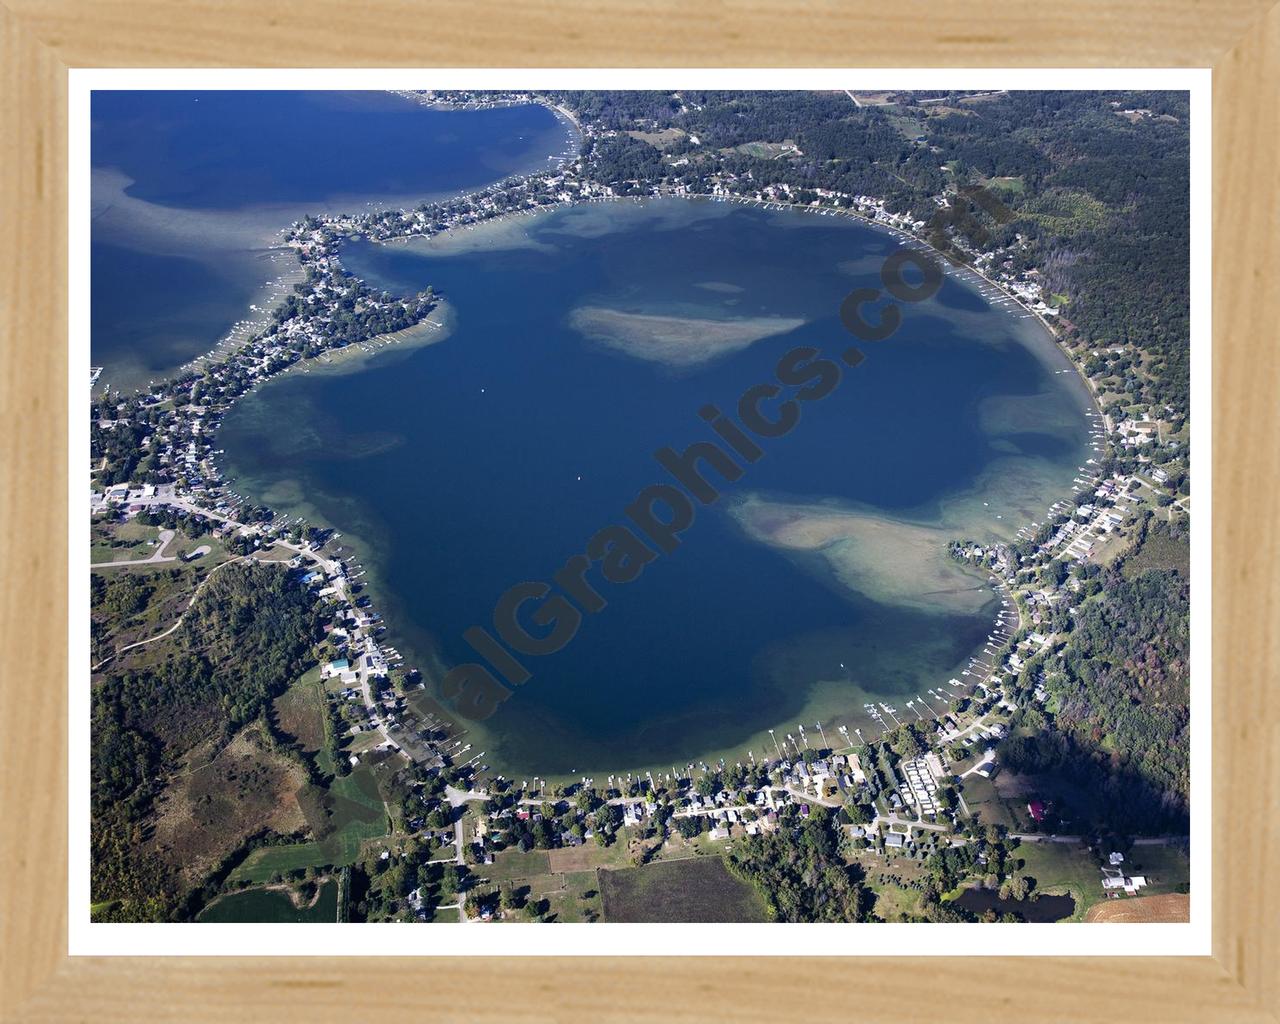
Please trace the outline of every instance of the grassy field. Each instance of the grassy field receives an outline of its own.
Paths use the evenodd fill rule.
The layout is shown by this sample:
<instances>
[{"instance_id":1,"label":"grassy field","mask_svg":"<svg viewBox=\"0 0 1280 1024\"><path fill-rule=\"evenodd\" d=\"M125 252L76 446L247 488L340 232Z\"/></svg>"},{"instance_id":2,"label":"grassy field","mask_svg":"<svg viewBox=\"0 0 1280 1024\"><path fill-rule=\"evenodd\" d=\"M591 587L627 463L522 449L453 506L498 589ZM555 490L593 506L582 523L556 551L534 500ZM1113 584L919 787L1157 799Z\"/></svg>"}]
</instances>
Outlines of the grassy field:
<instances>
[{"instance_id":1,"label":"grassy field","mask_svg":"<svg viewBox=\"0 0 1280 1024\"><path fill-rule=\"evenodd\" d=\"M984 183L986 187L997 192L1009 194L1020 194L1025 192L1025 182L1022 176L1014 176L1012 177L997 177L989 179Z\"/></svg>"},{"instance_id":2,"label":"grassy field","mask_svg":"<svg viewBox=\"0 0 1280 1024\"><path fill-rule=\"evenodd\" d=\"M326 792L312 787L298 798L314 832L324 837L310 842L258 848L230 873L229 879L256 882L268 881L275 875L309 867L345 866L356 862L364 842L386 836L388 831L386 812L371 771L360 769L350 775L336 778Z\"/></svg>"},{"instance_id":3,"label":"grassy field","mask_svg":"<svg viewBox=\"0 0 1280 1024\"><path fill-rule=\"evenodd\" d=\"M158 527L144 525L134 520L121 523L110 523L100 518L91 522L90 544L91 562L103 562L150 557L154 552L159 533Z\"/></svg>"},{"instance_id":4,"label":"grassy field","mask_svg":"<svg viewBox=\"0 0 1280 1024\"><path fill-rule=\"evenodd\" d=\"M608 847L600 847L592 841L578 847L551 850L547 852L551 870L565 872L592 870L598 867L616 867L627 866L630 862L626 841L618 840Z\"/></svg>"},{"instance_id":5,"label":"grassy field","mask_svg":"<svg viewBox=\"0 0 1280 1024\"><path fill-rule=\"evenodd\" d=\"M918 913L921 893L917 890L903 887L894 883L885 883L871 886L876 894L874 913L887 922L899 922L908 920Z\"/></svg>"},{"instance_id":6,"label":"grassy field","mask_svg":"<svg viewBox=\"0 0 1280 1024\"><path fill-rule=\"evenodd\" d=\"M785 154L796 151L796 143L790 139L779 142L771 142L755 141L743 144L735 147L736 151L758 159L774 159Z\"/></svg>"},{"instance_id":7,"label":"grassy field","mask_svg":"<svg viewBox=\"0 0 1280 1024\"><path fill-rule=\"evenodd\" d=\"M1042 842L1035 843L1023 842L1013 854L1014 859L1023 861L1023 873L1035 879L1037 891L1049 893L1069 893L1076 900L1076 910L1070 921L1081 921L1089 907L1104 899L1101 870L1088 849L1082 844Z\"/></svg>"},{"instance_id":8,"label":"grassy field","mask_svg":"<svg viewBox=\"0 0 1280 1024\"><path fill-rule=\"evenodd\" d=\"M1117 532L1104 537L1098 541L1091 556L1091 560L1100 565L1109 566L1131 551L1133 543L1132 535L1127 533L1123 534Z\"/></svg>"},{"instance_id":9,"label":"grassy field","mask_svg":"<svg viewBox=\"0 0 1280 1024\"><path fill-rule=\"evenodd\" d=\"M685 137L685 132L676 128L669 128L654 132L632 131L625 133L630 137L646 143L658 149L664 149Z\"/></svg>"},{"instance_id":10,"label":"grassy field","mask_svg":"<svg viewBox=\"0 0 1280 1024\"><path fill-rule=\"evenodd\" d=\"M1011 827L1015 824L1015 820L1006 803L1000 796L992 781L975 774L966 777L963 781L963 797L970 811L978 815L982 824L996 824Z\"/></svg>"},{"instance_id":11,"label":"grassy field","mask_svg":"<svg viewBox=\"0 0 1280 1024\"><path fill-rule=\"evenodd\" d=\"M1181 891L1189 884L1190 876L1189 858L1182 848L1172 845L1136 845L1130 850L1125 866L1128 873L1145 875L1149 886L1141 891L1145 894L1161 894Z\"/></svg>"},{"instance_id":12,"label":"grassy field","mask_svg":"<svg viewBox=\"0 0 1280 1024\"><path fill-rule=\"evenodd\" d=\"M491 865L477 866L474 870L484 881L484 887L510 889L525 899L536 901L545 900L548 905L544 915L546 920L570 923L601 919L602 904L592 861L603 862L613 852L593 846L547 851L536 850L528 851L511 850L500 852ZM557 854L586 854L567 860L556 861ZM515 911L510 918L516 921L524 920L522 911ZM591 866L578 867L579 863Z\"/></svg>"},{"instance_id":13,"label":"grassy field","mask_svg":"<svg viewBox=\"0 0 1280 1024\"><path fill-rule=\"evenodd\" d=\"M1131 580L1147 569L1175 569L1183 579L1190 579L1190 544L1188 538L1173 539L1163 534L1157 534L1152 531L1148 533L1140 548L1128 557L1123 567L1123 574Z\"/></svg>"},{"instance_id":14,"label":"grassy field","mask_svg":"<svg viewBox=\"0 0 1280 1024\"><path fill-rule=\"evenodd\" d=\"M596 871L565 872L562 876L562 892L549 897L551 905L549 913L555 914L556 921L570 923L603 919L603 899L599 890Z\"/></svg>"},{"instance_id":15,"label":"grassy field","mask_svg":"<svg viewBox=\"0 0 1280 1024\"><path fill-rule=\"evenodd\" d=\"M325 706L326 699L318 665L309 670L273 702L276 727L296 740L305 752L315 755L317 765L325 775L334 775L335 768L326 744L327 732L330 726Z\"/></svg>"},{"instance_id":16,"label":"grassy field","mask_svg":"<svg viewBox=\"0 0 1280 1024\"><path fill-rule=\"evenodd\" d=\"M537 850L524 852L517 849L503 851L497 854L492 865L484 865L482 874L495 882L527 878L548 873L551 869L547 851Z\"/></svg>"},{"instance_id":17,"label":"grassy field","mask_svg":"<svg viewBox=\"0 0 1280 1024\"><path fill-rule=\"evenodd\" d=\"M769 920L764 902L751 886L733 877L720 858L699 857L618 870L602 870L597 873L606 922L755 922Z\"/></svg>"},{"instance_id":18,"label":"grassy field","mask_svg":"<svg viewBox=\"0 0 1280 1024\"><path fill-rule=\"evenodd\" d=\"M335 923L337 907L337 882L330 878L321 886L310 906L297 907L288 893L277 889L254 888L221 897L205 908L196 918L197 922L270 923Z\"/></svg>"}]
</instances>

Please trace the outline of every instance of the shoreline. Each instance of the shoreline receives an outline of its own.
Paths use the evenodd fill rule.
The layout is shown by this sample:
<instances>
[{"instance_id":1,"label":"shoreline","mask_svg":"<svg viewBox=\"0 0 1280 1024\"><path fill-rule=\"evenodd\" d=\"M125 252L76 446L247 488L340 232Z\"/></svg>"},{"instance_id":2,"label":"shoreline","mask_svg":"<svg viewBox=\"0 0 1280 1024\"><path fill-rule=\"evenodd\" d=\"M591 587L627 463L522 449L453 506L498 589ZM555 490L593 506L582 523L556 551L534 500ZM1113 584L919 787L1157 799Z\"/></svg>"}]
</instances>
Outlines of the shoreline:
<instances>
[{"instance_id":1,"label":"shoreline","mask_svg":"<svg viewBox=\"0 0 1280 1024\"><path fill-rule=\"evenodd\" d=\"M461 224L425 237L428 242L452 236L465 239L467 234L491 231L498 232L517 230L522 219L595 203L628 201L642 203L658 198L727 199L751 205L780 205L756 203L748 200L737 200L732 197L690 196L686 197L615 197L589 200L581 203L558 204L542 210L514 211L487 218L478 224ZM699 751L691 764L696 764L723 757L729 762L731 758L746 759L748 750L764 750L761 740L769 735L766 730L754 733L737 742L709 751ZM384 619L388 638L407 654L412 654L412 662L434 667L438 661L438 650L421 650L402 623L398 629L393 622L393 618ZM498 735L486 728L484 723L471 723L450 714L454 726L482 744L487 735ZM372 573L367 578L368 590L380 606L394 605L385 592L385 584ZM368 244L395 246L409 245L425 236L410 234L386 239L363 238ZM807 714L817 704L824 704L822 693L824 685L831 686L831 681L813 680L810 686L817 700L806 700L802 713ZM848 707L847 712L850 717L842 719L837 712L828 715L826 723L835 726L846 720L852 730L854 721L866 725L862 718L857 718L856 707ZM520 767L496 757L485 757L498 772L521 774ZM434 697L434 684L438 683L428 667L423 667L423 674L428 686L427 693ZM956 675L966 666L965 660L982 649L979 645L955 663ZM578 781L579 775L565 774L547 775L549 781ZM883 224L878 224L893 235L917 241L914 237ZM859 222L875 227L878 223L856 214L846 214ZM590 769L591 777L602 777L608 773L597 766ZM344 529L343 539L358 540L358 535ZM649 764L633 771L656 770L659 765ZM883 729L895 728L894 721L883 720ZM961 278L967 287L977 288L973 281ZM789 203L790 212L806 209ZM365 565L377 560L365 554ZM984 574L974 572L972 576L977 580ZM966 684L966 692L971 691L973 684ZM897 716L903 720L904 711ZM373 550L365 544L366 551ZM423 629L428 636L430 629ZM905 720L916 721L908 716Z\"/></svg>"},{"instance_id":2,"label":"shoreline","mask_svg":"<svg viewBox=\"0 0 1280 1024\"><path fill-rule=\"evenodd\" d=\"M902 228L853 209L805 205L783 200L770 200L728 194L682 193L661 190L644 196L589 195L552 203L541 207L508 211L495 217L481 217L472 223L454 222L437 231L403 231L398 235L385 238L375 238L364 234L368 241L380 243L424 237L430 238L460 236L462 227L470 230L492 222L500 223L521 217L608 201L619 202L644 202L664 198L700 199L719 202L727 201L767 209L805 212L824 216L843 215L874 228L880 228L899 241L920 246L942 260L947 258L925 240ZM1034 315L1055 343L1055 347L1086 384L1090 395L1094 394L1094 389L1072 357L1061 344L1056 333L1044 318L1003 286L971 266L957 267L957 277L963 279L962 270L972 270L975 277L993 288L1028 314ZM486 188L459 191L455 198L460 199L492 194L533 179L536 173L521 177L504 179ZM345 368L340 372L358 372L364 360L354 356L347 356L342 359ZM344 220L356 227L346 229L346 234L361 235L355 215L347 215L335 218L340 223ZM301 370L305 373L321 370L314 360L305 360L309 365ZM334 350L340 352L374 343L372 340ZM566 112L552 104L542 102L538 104L557 110L561 115ZM277 376L272 375L255 385L248 393ZM388 344L383 336L378 348L384 348ZM569 117L570 121L582 131L575 118ZM560 162L561 169L571 161L565 159ZM329 352L329 359L323 361L332 364L333 354ZM302 364L295 364L282 372L286 372ZM977 287L970 279L967 284Z\"/></svg>"},{"instance_id":3,"label":"shoreline","mask_svg":"<svg viewBox=\"0 0 1280 1024\"><path fill-rule=\"evenodd\" d=\"M424 205L451 203L504 182L548 174L547 157L536 162L531 153L528 161L494 181L433 192L399 195L376 193L338 193L317 201L275 202L248 205L232 209L171 207L126 194L134 179L114 167L92 167L93 222L104 219L111 236L96 240L145 253L167 254L175 245L183 251L177 255L201 262L239 253L250 253L247 266L257 254L287 254L286 280L268 279L251 293L243 309L245 315L203 350L181 364L153 371L141 369L136 361L122 364L121 384L113 379L112 362L91 356L91 362L104 369L95 383L121 396L146 393L150 386L167 382L231 354L268 321L279 300L271 297L278 284L286 295L305 278L305 268L284 239L294 224L306 217L337 218L351 215L353 210L407 210ZM575 118L568 118L577 144L574 155L559 154L556 166L562 168L576 158L583 132ZM539 106L551 111L560 123L565 112L551 104L532 100L503 106ZM192 238L219 240L215 246L203 244L196 250L187 249ZM424 105L429 109L471 109L473 108ZM259 306L257 317L251 307Z\"/></svg>"}]
</instances>

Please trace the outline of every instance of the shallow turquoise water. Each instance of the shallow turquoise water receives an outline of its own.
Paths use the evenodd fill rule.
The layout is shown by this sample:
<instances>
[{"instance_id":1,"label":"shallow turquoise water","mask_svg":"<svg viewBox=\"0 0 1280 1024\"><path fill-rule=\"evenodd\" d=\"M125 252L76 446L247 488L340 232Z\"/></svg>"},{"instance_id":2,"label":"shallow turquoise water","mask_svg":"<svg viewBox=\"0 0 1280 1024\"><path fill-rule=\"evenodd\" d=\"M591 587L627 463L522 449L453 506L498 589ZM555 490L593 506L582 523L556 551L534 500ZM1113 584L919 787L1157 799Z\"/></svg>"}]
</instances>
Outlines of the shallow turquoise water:
<instances>
[{"instance_id":1,"label":"shallow turquoise water","mask_svg":"<svg viewBox=\"0 0 1280 1024\"><path fill-rule=\"evenodd\" d=\"M94 169L91 296L91 360L105 369L103 382L130 389L167 374L214 346L235 322L248 317L265 284L293 262L271 264L264 252L281 230L303 214L402 205L483 186L508 175L544 169L577 140L546 107L529 106L458 112L434 110L386 93L96 91L92 99L91 160Z\"/></svg>"},{"instance_id":2,"label":"shallow turquoise water","mask_svg":"<svg viewBox=\"0 0 1280 1024\"><path fill-rule=\"evenodd\" d=\"M899 241L851 220L776 213L702 201L665 200L564 210L525 222L526 234L499 234L486 250L425 255L410 248L353 243L343 257L350 270L381 286L407 290L433 284L457 312L457 330L443 343L374 359L362 373L286 375L233 409L219 438L238 490L308 513L361 538L395 642L420 666L478 660L461 633L477 623L491 629L495 602L513 583L547 580L602 527L626 521L623 510L645 486L670 479L653 453L715 437L698 412L709 403L731 411L746 387L772 378L782 353L804 344L835 358L852 341L837 319L840 302L851 287L878 283L878 267ZM769 727L871 726L861 708L869 699L901 702L957 672L989 631L997 605L979 576L965 611L907 605L841 585L818 555L782 551L745 536L726 509L744 495L876 512L977 537L1016 529L985 506L1025 479L1022 500L1049 502L1067 492L1088 441L1080 383L1038 327L990 307L973 289L950 276L935 301L904 309L904 324L892 339L872 345L828 397L804 404L801 423L731 484L707 474L723 497L699 511L674 552L655 558L633 583L598 585L608 607L585 616L573 640L557 654L521 658L533 676L469 736L494 767L521 773L603 772L684 763L691 757L765 749ZM737 322L754 317L789 317L802 325L698 365L677 367L617 351L576 329L583 307L617 313Z\"/></svg>"}]
</instances>

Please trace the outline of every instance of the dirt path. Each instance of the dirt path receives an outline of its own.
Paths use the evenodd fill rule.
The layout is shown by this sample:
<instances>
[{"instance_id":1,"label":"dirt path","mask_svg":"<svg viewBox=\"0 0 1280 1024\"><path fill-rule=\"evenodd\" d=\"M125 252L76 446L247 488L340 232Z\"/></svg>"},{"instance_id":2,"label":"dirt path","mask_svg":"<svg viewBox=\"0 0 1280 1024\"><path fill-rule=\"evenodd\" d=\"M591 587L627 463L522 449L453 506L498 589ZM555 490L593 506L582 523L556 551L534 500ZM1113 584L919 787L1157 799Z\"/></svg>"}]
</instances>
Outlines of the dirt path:
<instances>
[{"instance_id":1,"label":"dirt path","mask_svg":"<svg viewBox=\"0 0 1280 1024\"><path fill-rule=\"evenodd\" d=\"M243 556L239 558L234 558L215 567L196 587L186 607L172 626L161 633L149 638L126 645L92 667L90 672L95 672L118 656L134 648L160 640L170 635L180 627L190 609L203 588L217 571L225 566L244 561L249 556ZM115 564L128 564L126 563L111 563Z\"/></svg>"}]
</instances>

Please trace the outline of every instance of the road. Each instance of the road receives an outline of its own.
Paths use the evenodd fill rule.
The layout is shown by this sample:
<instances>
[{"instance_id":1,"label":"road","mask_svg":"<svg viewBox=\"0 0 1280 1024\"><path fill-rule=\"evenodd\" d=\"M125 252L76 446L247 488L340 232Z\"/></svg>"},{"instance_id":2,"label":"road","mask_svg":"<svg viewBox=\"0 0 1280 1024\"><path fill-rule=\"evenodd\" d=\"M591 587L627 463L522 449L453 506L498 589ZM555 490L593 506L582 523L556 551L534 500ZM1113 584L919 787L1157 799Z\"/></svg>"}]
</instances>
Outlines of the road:
<instances>
[{"instance_id":1,"label":"road","mask_svg":"<svg viewBox=\"0 0 1280 1024\"><path fill-rule=\"evenodd\" d=\"M1035 843L1054 843L1075 844L1087 842L1087 838L1079 835L1054 835L1010 833L1010 837L1026 842ZM1173 843L1186 841L1186 836L1171 836L1141 837L1133 840L1133 846L1158 845L1167 845Z\"/></svg>"},{"instance_id":2,"label":"road","mask_svg":"<svg viewBox=\"0 0 1280 1024\"><path fill-rule=\"evenodd\" d=\"M163 632L152 637L126 645L92 667L90 671L95 672L118 656L129 650L143 645L152 643L170 635L179 628L193 605L201 590L218 570L228 565L245 560L244 558L235 558L216 566L196 587L186 607L172 626Z\"/></svg>"},{"instance_id":3,"label":"road","mask_svg":"<svg viewBox=\"0 0 1280 1024\"><path fill-rule=\"evenodd\" d=\"M349 600L346 576L340 561L336 559L327 559L307 546L276 538L274 543L310 561L328 577L332 577L332 584L341 600ZM383 740L399 749L403 749L403 744L391 736L389 729L374 698L369 673L362 659L358 671L362 699L373 723ZM184 497L160 498L154 503L171 505L194 515L199 515L240 529L249 528L253 524L246 524L197 505ZM167 633L150 639L159 639Z\"/></svg>"},{"instance_id":4,"label":"road","mask_svg":"<svg viewBox=\"0 0 1280 1024\"><path fill-rule=\"evenodd\" d=\"M459 808L464 808L469 799L481 799L478 794L474 795L466 791L461 790L446 784L445 794L451 809L455 811ZM464 858L465 838L463 828L463 816L460 815L454 823L455 833L455 863L459 865L464 864Z\"/></svg>"},{"instance_id":5,"label":"road","mask_svg":"<svg viewBox=\"0 0 1280 1024\"><path fill-rule=\"evenodd\" d=\"M122 560L98 563L92 563L90 568L102 568L116 566L143 565L156 563L177 561L177 556L163 556L164 550L175 536L175 530L160 530L157 549L148 558L142 559Z\"/></svg>"}]
</instances>

